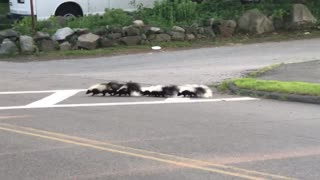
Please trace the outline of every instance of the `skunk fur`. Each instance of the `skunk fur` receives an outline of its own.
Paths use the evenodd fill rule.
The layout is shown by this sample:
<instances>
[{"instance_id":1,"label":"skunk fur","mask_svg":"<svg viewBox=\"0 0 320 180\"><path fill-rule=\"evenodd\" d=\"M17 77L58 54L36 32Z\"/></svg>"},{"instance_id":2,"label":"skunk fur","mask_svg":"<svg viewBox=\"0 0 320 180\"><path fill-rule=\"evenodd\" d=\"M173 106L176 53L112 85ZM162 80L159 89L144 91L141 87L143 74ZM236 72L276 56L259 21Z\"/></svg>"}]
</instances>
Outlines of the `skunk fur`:
<instances>
[{"instance_id":1,"label":"skunk fur","mask_svg":"<svg viewBox=\"0 0 320 180\"><path fill-rule=\"evenodd\" d=\"M102 94L104 97L108 92L108 94L113 95L114 95L121 86L123 86L123 84L120 84L116 82L113 81L108 83L103 83L92 85L94 86L89 87L86 93L87 94L91 94L92 92L92 96L96 95L97 94Z\"/></svg>"},{"instance_id":2,"label":"skunk fur","mask_svg":"<svg viewBox=\"0 0 320 180\"><path fill-rule=\"evenodd\" d=\"M178 96L189 97L193 97L208 98L212 97L212 92L210 88L204 85L182 85L184 86L179 86L179 91Z\"/></svg>"},{"instance_id":3,"label":"skunk fur","mask_svg":"<svg viewBox=\"0 0 320 180\"><path fill-rule=\"evenodd\" d=\"M207 86L203 85L191 85L189 84L180 86L170 85L166 86L160 85L151 86L147 87L141 87L138 83L132 82L128 82L124 84L119 83L114 81L107 83L102 83L94 85L88 88L86 94L91 94L92 92L92 96L97 94L101 94L104 96L109 93L112 96L118 95L119 96L125 95L126 96L137 96L144 95L142 96L165 97L180 96L187 97L204 98L208 98L212 97L212 93L211 89Z\"/></svg>"},{"instance_id":4,"label":"skunk fur","mask_svg":"<svg viewBox=\"0 0 320 180\"><path fill-rule=\"evenodd\" d=\"M129 82L123 85L117 90L115 94L119 96L125 95L132 96L140 96L141 90L141 88L139 84L137 83L131 82Z\"/></svg>"}]
</instances>

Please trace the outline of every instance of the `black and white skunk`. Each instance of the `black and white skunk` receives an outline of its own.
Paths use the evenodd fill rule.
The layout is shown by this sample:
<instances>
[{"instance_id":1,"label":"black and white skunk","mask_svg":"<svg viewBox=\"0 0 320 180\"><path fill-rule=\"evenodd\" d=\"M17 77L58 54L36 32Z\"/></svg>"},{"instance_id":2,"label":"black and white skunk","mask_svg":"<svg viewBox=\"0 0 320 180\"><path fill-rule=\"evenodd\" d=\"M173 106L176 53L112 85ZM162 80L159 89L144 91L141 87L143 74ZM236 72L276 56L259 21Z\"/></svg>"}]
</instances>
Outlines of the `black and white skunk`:
<instances>
[{"instance_id":1,"label":"black and white skunk","mask_svg":"<svg viewBox=\"0 0 320 180\"><path fill-rule=\"evenodd\" d=\"M122 96L122 95L135 96L140 96L141 94L141 88L139 84L137 83L131 82L129 82L123 85L116 91L115 95Z\"/></svg>"},{"instance_id":2,"label":"black and white skunk","mask_svg":"<svg viewBox=\"0 0 320 180\"><path fill-rule=\"evenodd\" d=\"M124 85L113 81L112 82L106 83L104 83L96 84L88 88L86 94L91 94L92 92L92 96L95 96L97 94L102 94L104 97L108 92L108 94L113 95L115 95L118 89Z\"/></svg>"},{"instance_id":3,"label":"black and white skunk","mask_svg":"<svg viewBox=\"0 0 320 180\"><path fill-rule=\"evenodd\" d=\"M147 96L161 97L176 96L179 92L179 90L177 86L173 85L165 86L161 85L157 85L155 86L145 87L141 88L142 95Z\"/></svg>"},{"instance_id":4,"label":"black and white skunk","mask_svg":"<svg viewBox=\"0 0 320 180\"><path fill-rule=\"evenodd\" d=\"M181 85L183 86L179 86L179 91L178 96L189 97L193 97L208 98L212 97L212 93L211 89L207 86L203 85Z\"/></svg>"}]
</instances>

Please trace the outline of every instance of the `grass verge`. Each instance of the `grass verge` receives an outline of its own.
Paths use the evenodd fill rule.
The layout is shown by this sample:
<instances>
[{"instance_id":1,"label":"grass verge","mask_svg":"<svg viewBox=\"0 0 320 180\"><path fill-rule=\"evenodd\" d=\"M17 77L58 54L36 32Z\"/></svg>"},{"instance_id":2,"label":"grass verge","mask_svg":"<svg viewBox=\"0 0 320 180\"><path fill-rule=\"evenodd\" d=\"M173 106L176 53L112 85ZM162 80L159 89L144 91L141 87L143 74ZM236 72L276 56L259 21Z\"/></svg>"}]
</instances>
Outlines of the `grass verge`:
<instances>
[{"instance_id":1,"label":"grass verge","mask_svg":"<svg viewBox=\"0 0 320 180\"><path fill-rule=\"evenodd\" d=\"M305 95L320 96L320 84L315 83L297 82L288 82L269 80L259 80L251 78L244 78L240 79L237 79L229 81L233 83L239 88L254 90L260 91L273 92L292 94Z\"/></svg>"}]
</instances>

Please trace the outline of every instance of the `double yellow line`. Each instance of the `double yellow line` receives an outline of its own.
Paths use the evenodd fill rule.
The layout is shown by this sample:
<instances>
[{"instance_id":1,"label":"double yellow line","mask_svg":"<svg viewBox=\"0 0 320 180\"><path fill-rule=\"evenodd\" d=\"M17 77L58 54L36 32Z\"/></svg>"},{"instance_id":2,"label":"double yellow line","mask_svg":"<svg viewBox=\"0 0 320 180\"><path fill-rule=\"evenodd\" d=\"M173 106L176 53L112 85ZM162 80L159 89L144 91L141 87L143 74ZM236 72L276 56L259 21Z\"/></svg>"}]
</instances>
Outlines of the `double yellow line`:
<instances>
[{"instance_id":1,"label":"double yellow line","mask_svg":"<svg viewBox=\"0 0 320 180\"><path fill-rule=\"evenodd\" d=\"M277 175L271 174L239 168L197 160L181 157L160 153L138 149L122 146L116 145L109 143L77 137L59 133L47 131L26 127L12 125L4 123L0 123L0 130L24 135L31 136L54 141L90 148L98 150L110 152L124 155L136 157L144 159L151 160L174 165L184 167L215 173L230 176L246 179L255 180L273 179L286 180L292 180L293 178Z\"/></svg>"}]
</instances>

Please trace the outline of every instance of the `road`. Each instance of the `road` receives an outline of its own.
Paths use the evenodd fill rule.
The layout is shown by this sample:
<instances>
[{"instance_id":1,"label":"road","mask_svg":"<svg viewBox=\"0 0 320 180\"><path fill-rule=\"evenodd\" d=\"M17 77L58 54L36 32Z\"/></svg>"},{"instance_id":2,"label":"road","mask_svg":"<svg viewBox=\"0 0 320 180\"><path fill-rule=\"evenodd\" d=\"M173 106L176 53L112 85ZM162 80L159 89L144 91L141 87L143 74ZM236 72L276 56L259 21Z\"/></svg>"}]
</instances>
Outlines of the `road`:
<instances>
[{"instance_id":1,"label":"road","mask_svg":"<svg viewBox=\"0 0 320 180\"><path fill-rule=\"evenodd\" d=\"M320 58L320 53L317 47L320 39L258 44L168 52L157 52L142 54L84 59L18 63L0 62L1 79L0 98L0 179L116 179L168 179L172 180L187 179L318 179L320 175L318 163L320 159L319 121L320 117L318 105L241 97L215 93L212 99L125 97L94 97L86 96L83 91L91 84L107 80L117 80L122 81L131 80L146 84L163 84L204 83L208 84L228 78L238 77L246 71L275 63L307 61Z\"/></svg>"}]
</instances>

